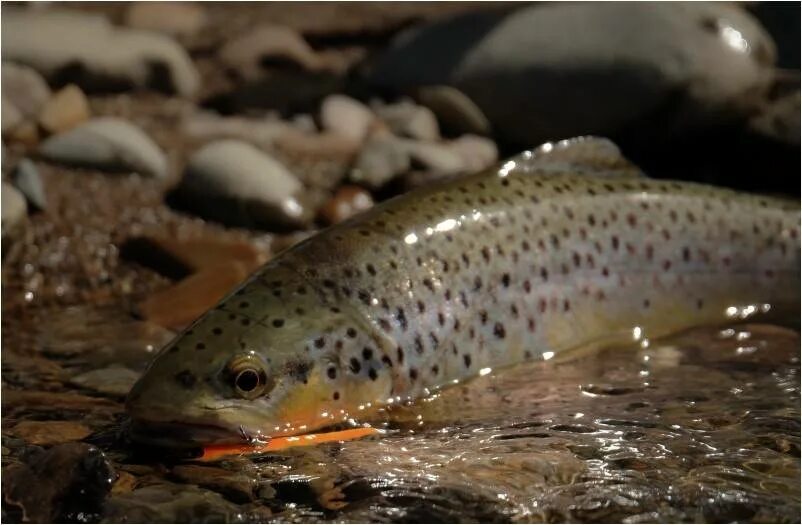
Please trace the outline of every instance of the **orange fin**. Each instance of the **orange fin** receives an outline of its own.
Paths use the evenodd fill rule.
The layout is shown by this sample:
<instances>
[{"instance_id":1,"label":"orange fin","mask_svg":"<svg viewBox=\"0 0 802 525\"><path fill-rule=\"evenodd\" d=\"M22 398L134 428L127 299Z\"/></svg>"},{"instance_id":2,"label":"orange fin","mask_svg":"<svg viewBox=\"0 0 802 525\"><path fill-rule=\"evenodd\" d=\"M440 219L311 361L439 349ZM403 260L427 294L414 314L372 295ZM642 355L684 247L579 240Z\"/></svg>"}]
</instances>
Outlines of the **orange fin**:
<instances>
[{"instance_id":1,"label":"orange fin","mask_svg":"<svg viewBox=\"0 0 802 525\"><path fill-rule=\"evenodd\" d=\"M353 440L372 435L381 434L380 430L370 427L352 429L332 432L294 436L272 438L267 443L251 445L213 445L204 448L202 456L198 459L202 461L209 461L232 455L242 455L281 450L294 447L310 446L328 442Z\"/></svg>"}]
</instances>

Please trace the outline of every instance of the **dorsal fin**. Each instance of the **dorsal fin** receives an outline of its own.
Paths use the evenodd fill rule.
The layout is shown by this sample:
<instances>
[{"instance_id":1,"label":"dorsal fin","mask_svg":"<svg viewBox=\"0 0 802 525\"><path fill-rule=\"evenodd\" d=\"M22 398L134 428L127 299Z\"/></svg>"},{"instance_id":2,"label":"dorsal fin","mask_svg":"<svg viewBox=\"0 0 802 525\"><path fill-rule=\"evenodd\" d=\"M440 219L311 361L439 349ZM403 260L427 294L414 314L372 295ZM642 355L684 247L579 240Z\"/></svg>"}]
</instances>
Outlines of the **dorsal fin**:
<instances>
[{"instance_id":1,"label":"dorsal fin","mask_svg":"<svg viewBox=\"0 0 802 525\"><path fill-rule=\"evenodd\" d=\"M621 176L632 177L643 176L642 171L623 156L617 146L609 139L591 136L586 136L546 143L532 150L526 151L509 159L502 167L507 166L521 172L546 172L571 170L576 172L594 176Z\"/></svg>"}]
</instances>

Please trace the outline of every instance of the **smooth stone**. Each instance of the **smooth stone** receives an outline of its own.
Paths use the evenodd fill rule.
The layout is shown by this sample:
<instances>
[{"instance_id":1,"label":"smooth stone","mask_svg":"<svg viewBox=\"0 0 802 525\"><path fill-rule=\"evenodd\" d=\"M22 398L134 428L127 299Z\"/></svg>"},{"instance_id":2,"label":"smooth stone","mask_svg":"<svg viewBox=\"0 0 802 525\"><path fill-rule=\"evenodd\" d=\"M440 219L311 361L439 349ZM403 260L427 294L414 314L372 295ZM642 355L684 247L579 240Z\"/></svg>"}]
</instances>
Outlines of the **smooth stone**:
<instances>
[{"instance_id":1,"label":"smooth stone","mask_svg":"<svg viewBox=\"0 0 802 525\"><path fill-rule=\"evenodd\" d=\"M13 463L3 468L3 503L21 509L23 521L44 523L51 522L99 522L103 504L115 478L114 469L101 450L90 444L73 442L56 445L48 450L33 452L20 463Z\"/></svg>"},{"instance_id":2,"label":"smooth stone","mask_svg":"<svg viewBox=\"0 0 802 525\"><path fill-rule=\"evenodd\" d=\"M382 134L371 138L365 143L359 154L349 175L349 181L364 185L372 189L378 189L398 176L408 171L412 166L409 150L402 139Z\"/></svg>"},{"instance_id":3,"label":"smooth stone","mask_svg":"<svg viewBox=\"0 0 802 525\"><path fill-rule=\"evenodd\" d=\"M250 76L261 70L263 64L272 60L277 61L283 60L291 62L307 70L317 70L320 66L320 60L315 52L297 31L289 27L274 25L261 25L242 35L237 36L226 43L220 51L219 56L226 65L246 76Z\"/></svg>"},{"instance_id":4,"label":"smooth stone","mask_svg":"<svg viewBox=\"0 0 802 525\"><path fill-rule=\"evenodd\" d=\"M498 149L495 143L491 140L485 137L467 134L460 137L450 142L448 147L462 158L464 171L469 172L477 172L485 169L495 164L498 160Z\"/></svg>"},{"instance_id":5,"label":"smooth stone","mask_svg":"<svg viewBox=\"0 0 802 525\"><path fill-rule=\"evenodd\" d=\"M2 237L4 238L18 229L25 219L27 214L27 206L25 198L23 194L10 184L2 182L2 194L0 198L2 202L2 224Z\"/></svg>"},{"instance_id":6,"label":"smooth stone","mask_svg":"<svg viewBox=\"0 0 802 525\"><path fill-rule=\"evenodd\" d=\"M10 429L12 434L24 440L30 444L47 446L81 440L91 434L91 429L83 424L71 421L22 421Z\"/></svg>"},{"instance_id":7,"label":"smooth stone","mask_svg":"<svg viewBox=\"0 0 802 525\"><path fill-rule=\"evenodd\" d=\"M39 151L44 158L58 163L112 171L133 171L145 176L160 178L167 176L167 159L159 147L139 128L122 119L110 117L102 117L93 119L69 131L52 136L42 144Z\"/></svg>"},{"instance_id":8,"label":"smooth stone","mask_svg":"<svg viewBox=\"0 0 802 525\"><path fill-rule=\"evenodd\" d=\"M33 208L39 210L44 210L47 206L47 201L43 182L35 165L29 158L22 158L13 171L13 184L25 197L28 203Z\"/></svg>"},{"instance_id":9,"label":"smooth stone","mask_svg":"<svg viewBox=\"0 0 802 525\"><path fill-rule=\"evenodd\" d=\"M4 136L19 126L23 122L25 118L21 111L8 99L3 94L2 99L2 115L0 124L0 128Z\"/></svg>"},{"instance_id":10,"label":"smooth stone","mask_svg":"<svg viewBox=\"0 0 802 525\"><path fill-rule=\"evenodd\" d=\"M115 27L102 16L60 9L40 10L9 8L3 11L2 24L2 59L27 64L46 77L62 82L66 79L77 84L86 90L153 87L191 97L201 85L199 75L186 51L170 37L152 32Z\"/></svg>"},{"instance_id":11,"label":"smooth stone","mask_svg":"<svg viewBox=\"0 0 802 525\"><path fill-rule=\"evenodd\" d=\"M0 67L2 74L2 96L10 101L24 117L33 119L37 117L42 108L51 96L51 90L41 75L32 68L16 63L3 61Z\"/></svg>"},{"instance_id":12,"label":"smooth stone","mask_svg":"<svg viewBox=\"0 0 802 525\"><path fill-rule=\"evenodd\" d=\"M591 134L627 136L642 142L736 121L753 112L772 80L775 51L771 38L751 15L736 5L725 3L533 3L510 9L470 12L401 35L371 71L374 85L404 91L432 85L451 85L469 97L488 118L497 134L508 141L531 146L551 139Z\"/></svg>"},{"instance_id":13,"label":"smooth stone","mask_svg":"<svg viewBox=\"0 0 802 525\"><path fill-rule=\"evenodd\" d=\"M236 502L243 503L253 500L255 490L258 484L257 479L253 478L242 472L234 472L216 467L200 465L179 465L172 468L172 474L184 482L213 490Z\"/></svg>"},{"instance_id":14,"label":"smooth stone","mask_svg":"<svg viewBox=\"0 0 802 525\"><path fill-rule=\"evenodd\" d=\"M473 101L460 91L450 86L440 85L442 86L424 86L417 90L417 98L420 103L432 111L443 128L453 135L471 134L482 135L489 135L491 131L491 124L487 118Z\"/></svg>"},{"instance_id":15,"label":"smooth stone","mask_svg":"<svg viewBox=\"0 0 802 525\"><path fill-rule=\"evenodd\" d=\"M202 140L221 139L226 138L242 140L262 148L269 148L283 135L294 130L293 126L281 120L269 118L224 117L211 112L200 112L193 112L193 113L183 119L181 126L184 133L191 137Z\"/></svg>"},{"instance_id":16,"label":"smooth stone","mask_svg":"<svg viewBox=\"0 0 802 525\"><path fill-rule=\"evenodd\" d=\"M112 496L104 503L103 523L190 523L194 522L215 523L229 522L244 518L242 509L216 492L185 484L161 483L134 489L132 492ZM249 520L263 522L270 518L270 509L259 507L259 516L249 512Z\"/></svg>"},{"instance_id":17,"label":"smooth stone","mask_svg":"<svg viewBox=\"0 0 802 525\"><path fill-rule=\"evenodd\" d=\"M125 21L126 25L133 28L158 32L177 37L190 37L200 32L206 24L207 20L206 12L202 6L191 2L133 2L128 8L125 15Z\"/></svg>"},{"instance_id":18,"label":"smooth stone","mask_svg":"<svg viewBox=\"0 0 802 525\"><path fill-rule=\"evenodd\" d=\"M39 116L39 125L50 134L66 131L88 120L91 115L88 100L82 90L75 85L71 84L56 92L46 103Z\"/></svg>"},{"instance_id":19,"label":"smooth stone","mask_svg":"<svg viewBox=\"0 0 802 525\"><path fill-rule=\"evenodd\" d=\"M387 105L379 105L374 109L379 118L386 123L391 131L396 135L426 141L438 141L440 137L440 132L437 120L434 114L430 109L418 105L410 101L404 101Z\"/></svg>"},{"instance_id":20,"label":"smooth stone","mask_svg":"<svg viewBox=\"0 0 802 525\"><path fill-rule=\"evenodd\" d=\"M182 329L216 304L237 285L241 283L250 273L248 268L237 262L226 262L216 265L207 267L193 274L174 285L151 295L138 305L138 311L143 318L166 328L177 330Z\"/></svg>"},{"instance_id":21,"label":"smooth stone","mask_svg":"<svg viewBox=\"0 0 802 525\"><path fill-rule=\"evenodd\" d=\"M221 140L206 145L191 156L176 195L182 205L203 216L231 225L272 229L294 229L311 221L311 212L302 202L303 187L296 177L280 163L265 153L246 143L234 140Z\"/></svg>"},{"instance_id":22,"label":"smooth stone","mask_svg":"<svg viewBox=\"0 0 802 525\"><path fill-rule=\"evenodd\" d=\"M421 168L429 172L440 175L447 175L460 173L466 171L466 163L461 155L456 151L447 143L430 143L410 140L405 142L408 151L413 163L413 167Z\"/></svg>"},{"instance_id":23,"label":"smooth stone","mask_svg":"<svg viewBox=\"0 0 802 525\"><path fill-rule=\"evenodd\" d=\"M118 396L125 396L139 377L140 374L127 368L119 366L112 366L86 372L73 377L69 380L72 384L104 394Z\"/></svg>"},{"instance_id":24,"label":"smooth stone","mask_svg":"<svg viewBox=\"0 0 802 525\"><path fill-rule=\"evenodd\" d=\"M365 140L374 124L376 118L369 108L360 102L350 97L343 95L334 94L328 96L322 101L320 111L320 121L323 129L336 133L349 138L361 144Z\"/></svg>"},{"instance_id":25,"label":"smooth stone","mask_svg":"<svg viewBox=\"0 0 802 525\"><path fill-rule=\"evenodd\" d=\"M374 204L371 194L358 186L346 185L340 187L334 195L323 205L319 211L319 215L324 222L329 225L341 222L361 212L371 208Z\"/></svg>"}]
</instances>

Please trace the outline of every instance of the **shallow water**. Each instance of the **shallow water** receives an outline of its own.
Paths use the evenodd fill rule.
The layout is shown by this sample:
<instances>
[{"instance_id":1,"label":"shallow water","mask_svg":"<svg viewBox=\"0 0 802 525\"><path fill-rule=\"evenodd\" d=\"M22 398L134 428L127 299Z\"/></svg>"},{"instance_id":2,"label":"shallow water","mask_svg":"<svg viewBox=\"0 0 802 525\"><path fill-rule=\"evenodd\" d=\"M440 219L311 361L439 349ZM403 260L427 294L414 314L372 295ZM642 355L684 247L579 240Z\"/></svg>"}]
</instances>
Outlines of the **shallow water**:
<instances>
[{"instance_id":1,"label":"shallow water","mask_svg":"<svg viewBox=\"0 0 802 525\"><path fill-rule=\"evenodd\" d=\"M134 452L125 439L120 387L126 379L113 371L89 381L83 373L118 363L140 371L153 352L170 334L115 310L74 308L60 311L26 337L58 367L48 384L35 366L4 355L3 425L4 519L17 522L33 501L51 501L51 517L79 521L293 521L559 522L563 521L686 522L797 522L800 513L799 334L770 326L750 325L699 329L642 347L616 348L561 362L544 362L493 373L445 390L414 405L383 413L375 423L388 431L382 437L201 464ZM97 445L105 454L88 455L108 469L111 487L68 471L25 490L31 492L51 490L37 499L8 497L15 486L31 479L6 473L42 452L14 433L16 423L29 420L62 420L80 422L92 431L83 441ZM45 497L62 485L75 489L101 487L65 505ZM31 395L32 391L50 392L44 400ZM76 318L84 319L85 330L77 330Z\"/></svg>"}]
</instances>

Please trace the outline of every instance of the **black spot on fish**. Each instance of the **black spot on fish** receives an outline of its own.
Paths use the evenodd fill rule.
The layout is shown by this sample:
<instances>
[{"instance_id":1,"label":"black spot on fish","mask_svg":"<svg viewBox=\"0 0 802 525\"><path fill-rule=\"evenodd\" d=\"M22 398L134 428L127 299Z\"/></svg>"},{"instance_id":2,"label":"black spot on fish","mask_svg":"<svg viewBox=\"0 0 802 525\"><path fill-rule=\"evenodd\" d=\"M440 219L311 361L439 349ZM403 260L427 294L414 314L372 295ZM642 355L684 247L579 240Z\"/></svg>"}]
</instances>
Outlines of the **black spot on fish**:
<instances>
[{"instance_id":1,"label":"black spot on fish","mask_svg":"<svg viewBox=\"0 0 802 525\"><path fill-rule=\"evenodd\" d=\"M364 347L362 353L364 360L368 360L372 359L373 354L373 350L368 347Z\"/></svg>"},{"instance_id":2,"label":"black spot on fish","mask_svg":"<svg viewBox=\"0 0 802 525\"><path fill-rule=\"evenodd\" d=\"M197 380L196 376L188 370L184 370L175 375L176 381L184 388L188 389L192 388L195 384Z\"/></svg>"},{"instance_id":3,"label":"black spot on fish","mask_svg":"<svg viewBox=\"0 0 802 525\"><path fill-rule=\"evenodd\" d=\"M200 342L195 345L196 350L202 350L206 348L205 344L201 342Z\"/></svg>"},{"instance_id":4,"label":"black spot on fish","mask_svg":"<svg viewBox=\"0 0 802 525\"><path fill-rule=\"evenodd\" d=\"M284 320L282 319L275 319L272 321L272 325L277 328L279 328L283 326L284 324Z\"/></svg>"},{"instance_id":5,"label":"black spot on fish","mask_svg":"<svg viewBox=\"0 0 802 525\"><path fill-rule=\"evenodd\" d=\"M327 369L327 374L330 379L335 379L337 375L337 371L335 367L332 366Z\"/></svg>"},{"instance_id":6,"label":"black spot on fish","mask_svg":"<svg viewBox=\"0 0 802 525\"><path fill-rule=\"evenodd\" d=\"M369 376L371 380L375 381L377 379L378 375L375 369L374 368L370 368L368 372L368 376Z\"/></svg>"},{"instance_id":7,"label":"black spot on fish","mask_svg":"<svg viewBox=\"0 0 802 525\"><path fill-rule=\"evenodd\" d=\"M357 358L351 358L350 361L350 370L355 374L359 373L361 369L361 365Z\"/></svg>"}]
</instances>

